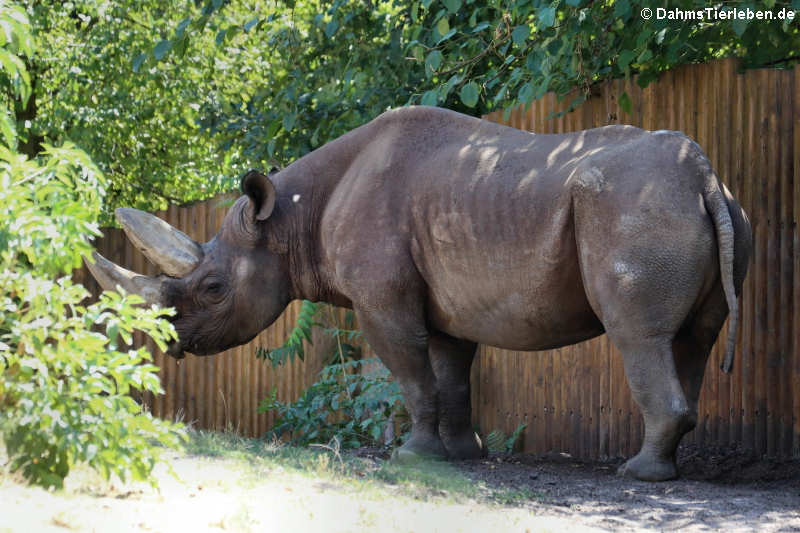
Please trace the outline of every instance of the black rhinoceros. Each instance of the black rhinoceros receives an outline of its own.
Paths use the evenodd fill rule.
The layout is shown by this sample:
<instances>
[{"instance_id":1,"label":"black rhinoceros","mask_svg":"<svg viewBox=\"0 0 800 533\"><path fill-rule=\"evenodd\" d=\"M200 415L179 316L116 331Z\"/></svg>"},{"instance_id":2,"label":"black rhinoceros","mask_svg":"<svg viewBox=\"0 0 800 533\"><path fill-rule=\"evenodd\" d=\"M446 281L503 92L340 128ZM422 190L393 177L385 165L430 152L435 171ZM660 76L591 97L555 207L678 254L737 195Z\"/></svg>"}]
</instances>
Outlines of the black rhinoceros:
<instances>
[{"instance_id":1,"label":"black rhinoceros","mask_svg":"<svg viewBox=\"0 0 800 533\"><path fill-rule=\"evenodd\" d=\"M394 453L400 461L422 456L470 458L486 453L470 425L469 371L479 342L514 350L542 350L579 342L606 333L622 353L629 386L644 416L645 434L642 449L619 472L650 481L676 477L675 451L680 438L695 425L698 396L708 356L728 313L732 316L724 368L730 370L736 330L737 301L751 252L751 231L746 215L718 178L698 145L678 131L645 131L631 126L610 126L567 134L532 134L438 108L408 107L388 112L303 157L272 176L251 170L242 178L242 195L230 210L217 236L201 245L151 215L131 209L117 209L117 217L130 238L165 274L145 278L97 257L91 271L105 289L118 285L178 311L173 320L179 339L169 350L173 356L212 354L246 342L270 325L293 299L324 301L354 309L365 337L401 385L413 425L410 439Z\"/></svg>"}]
</instances>

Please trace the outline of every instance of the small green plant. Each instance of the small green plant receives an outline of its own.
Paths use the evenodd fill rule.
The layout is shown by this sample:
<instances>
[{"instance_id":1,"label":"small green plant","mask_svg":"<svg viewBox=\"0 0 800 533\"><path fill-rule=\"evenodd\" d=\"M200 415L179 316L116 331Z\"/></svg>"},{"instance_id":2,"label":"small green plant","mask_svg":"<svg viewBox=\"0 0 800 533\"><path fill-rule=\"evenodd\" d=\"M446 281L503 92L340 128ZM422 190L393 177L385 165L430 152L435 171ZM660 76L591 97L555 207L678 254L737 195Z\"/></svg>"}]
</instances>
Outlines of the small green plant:
<instances>
[{"instance_id":1,"label":"small green plant","mask_svg":"<svg viewBox=\"0 0 800 533\"><path fill-rule=\"evenodd\" d=\"M302 361L305 357L304 342L312 343L312 328L320 324L316 321L316 316L321 308L322 304L316 304L307 300L303 300L296 324L285 343L280 347L273 349L262 347L258 347L256 351L256 357L262 359L270 361L274 367L280 366L288 361L293 361L296 356Z\"/></svg>"},{"instance_id":2,"label":"small green plant","mask_svg":"<svg viewBox=\"0 0 800 533\"><path fill-rule=\"evenodd\" d=\"M495 452L500 452L504 451L509 453L513 452L519 438L527 425L523 423L524 424L519 424L511 435L507 437L504 432L498 429L491 431L487 437L487 446L490 451Z\"/></svg>"},{"instance_id":3,"label":"small green plant","mask_svg":"<svg viewBox=\"0 0 800 533\"><path fill-rule=\"evenodd\" d=\"M259 407L259 413L274 409L279 416L274 427L267 436L287 437L293 445L308 445L314 443L326 444L336 437L344 449L379 443L393 417L402 401L399 386L391 380L388 370L376 359L367 359L341 362L328 365L321 371L319 380L306 390L296 402L284 403L276 399L276 389ZM359 372L366 367L370 369L368 373Z\"/></svg>"}]
</instances>

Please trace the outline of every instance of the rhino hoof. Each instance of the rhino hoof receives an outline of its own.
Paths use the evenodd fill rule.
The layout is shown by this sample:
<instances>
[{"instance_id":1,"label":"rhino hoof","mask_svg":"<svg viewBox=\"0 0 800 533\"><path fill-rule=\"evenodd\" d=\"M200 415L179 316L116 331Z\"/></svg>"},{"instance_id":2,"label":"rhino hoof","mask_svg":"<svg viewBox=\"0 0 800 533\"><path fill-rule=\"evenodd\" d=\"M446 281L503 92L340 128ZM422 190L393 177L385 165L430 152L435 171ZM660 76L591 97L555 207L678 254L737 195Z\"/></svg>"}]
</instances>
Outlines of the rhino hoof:
<instances>
[{"instance_id":1,"label":"rhino hoof","mask_svg":"<svg viewBox=\"0 0 800 533\"><path fill-rule=\"evenodd\" d=\"M476 433L470 431L469 433L463 434L459 437L450 438L444 437L445 446L451 458L462 460L479 459L487 457L488 451L487 447Z\"/></svg>"},{"instance_id":2,"label":"rhino hoof","mask_svg":"<svg viewBox=\"0 0 800 533\"><path fill-rule=\"evenodd\" d=\"M446 460L448 457L447 452L441 442L437 438L437 441L428 446L424 446L415 445L410 441L398 448L394 450L390 459L393 464L411 465L428 460Z\"/></svg>"},{"instance_id":3,"label":"rhino hoof","mask_svg":"<svg viewBox=\"0 0 800 533\"><path fill-rule=\"evenodd\" d=\"M665 481L675 479L679 477L676 465L673 460L665 459L639 453L619 467L617 471L618 475L645 481Z\"/></svg>"}]
</instances>

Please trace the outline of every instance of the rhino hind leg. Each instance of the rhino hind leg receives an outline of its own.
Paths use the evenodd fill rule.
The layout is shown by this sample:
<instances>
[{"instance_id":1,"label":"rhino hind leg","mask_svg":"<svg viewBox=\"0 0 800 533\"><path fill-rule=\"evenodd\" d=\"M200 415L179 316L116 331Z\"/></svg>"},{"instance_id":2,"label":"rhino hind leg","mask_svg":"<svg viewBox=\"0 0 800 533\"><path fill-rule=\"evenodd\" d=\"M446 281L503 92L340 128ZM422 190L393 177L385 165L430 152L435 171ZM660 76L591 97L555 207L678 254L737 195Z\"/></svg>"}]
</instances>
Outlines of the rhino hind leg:
<instances>
[{"instance_id":1,"label":"rhino hind leg","mask_svg":"<svg viewBox=\"0 0 800 533\"><path fill-rule=\"evenodd\" d=\"M356 309L359 324L367 341L401 386L404 398L412 423L411 435L403 445L394 451L392 458L393 462L410 464L423 459L446 459L449 455L439 435L439 403L435 376L428 356L428 333L422 320L417 320L414 315L385 311ZM386 306L390 309L409 309L409 304L396 307Z\"/></svg>"},{"instance_id":2,"label":"rhino hind leg","mask_svg":"<svg viewBox=\"0 0 800 533\"><path fill-rule=\"evenodd\" d=\"M470 372L477 348L476 343L451 337L442 333L435 333L430 336L428 350L432 366L436 377L439 403L439 433L451 459L473 459L487 456L487 449L473 429L471 420Z\"/></svg>"},{"instance_id":3,"label":"rhino hind leg","mask_svg":"<svg viewBox=\"0 0 800 533\"><path fill-rule=\"evenodd\" d=\"M635 399L642 409L645 421L645 437L641 452L620 467L620 473L640 479L655 481L671 479L678 475L675 459L675 452L682 437L696 426L698 401L708 358L728 313L727 303L721 283L717 282L700 306L698 312L670 339L666 336L626 344L622 342L627 377Z\"/></svg>"},{"instance_id":4,"label":"rhino hind leg","mask_svg":"<svg viewBox=\"0 0 800 533\"><path fill-rule=\"evenodd\" d=\"M620 467L619 474L649 481L661 481L679 477L675 461L675 452L682 436L696 425L696 411L692 411L681 384L673 356L671 335L659 337L643 338L628 342L615 342L622 352L627 379L633 396L643 414L645 429L644 439L640 452Z\"/></svg>"}]
</instances>

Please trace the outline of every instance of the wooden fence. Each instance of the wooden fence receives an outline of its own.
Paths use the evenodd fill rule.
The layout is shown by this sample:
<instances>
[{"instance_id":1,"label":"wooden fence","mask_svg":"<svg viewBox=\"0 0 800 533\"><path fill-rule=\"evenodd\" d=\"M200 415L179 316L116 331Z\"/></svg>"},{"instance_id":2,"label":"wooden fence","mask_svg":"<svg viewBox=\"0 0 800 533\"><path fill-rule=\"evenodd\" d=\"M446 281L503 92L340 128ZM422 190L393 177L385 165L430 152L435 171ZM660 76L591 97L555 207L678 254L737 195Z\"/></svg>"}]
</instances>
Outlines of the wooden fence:
<instances>
[{"instance_id":1,"label":"wooden fence","mask_svg":"<svg viewBox=\"0 0 800 533\"><path fill-rule=\"evenodd\" d=\"M709 361L700 401L698 427L683 440L700 444L739 444L760 454L783 457L800 455L800 247L797 223L800 218L800 70L753 70L737 74L735 63L730 60L687 66L668 72L642 91L633 80L604 82L578 111L550 120L549 115L564 108L551 93L525 110L514 110L506 124L538 133L561 133L615 123L633 124L648 129L677 129L699 141L719 174L751 217L754 234L754 254L740 304L742 313L734 372L729 376L719 372L722 342L718 342ZM620 356L604 336L563 349L532 353L515 352L482 346L473 369L474 420L485 433L498 428L510 434L521 422L527 424L522 443L526 452L559 451L586 458L629 455L639 448L643 431L642 419L629 394ZM259 435L272 425L274 414L256 414L256 406L275 387L281 400L293 400L314 380L321 367L324 339L319 338L305 359L275 370L254 356L257 346L280 346L293 325L299 307L294 302L274 325L249 344L212 357L187 357L181 364L153 349L167 395L144 399L156 415L169 418L179 417L205 428L219 429L230 426L247 435ZM197 240L207 241L220 225L231 198L221 198L185 208L174 207L159 215ZM127 267L147 274L155 271L125 239L119 230L108 230L97 246L101 253ZM624 91L632 98L632 113L623 112L617 102ZM502 123L502 112L486 117Z\"/></svg>"}]
</instances>

